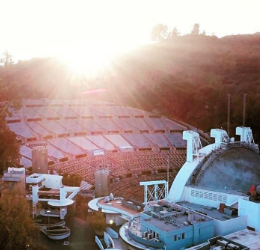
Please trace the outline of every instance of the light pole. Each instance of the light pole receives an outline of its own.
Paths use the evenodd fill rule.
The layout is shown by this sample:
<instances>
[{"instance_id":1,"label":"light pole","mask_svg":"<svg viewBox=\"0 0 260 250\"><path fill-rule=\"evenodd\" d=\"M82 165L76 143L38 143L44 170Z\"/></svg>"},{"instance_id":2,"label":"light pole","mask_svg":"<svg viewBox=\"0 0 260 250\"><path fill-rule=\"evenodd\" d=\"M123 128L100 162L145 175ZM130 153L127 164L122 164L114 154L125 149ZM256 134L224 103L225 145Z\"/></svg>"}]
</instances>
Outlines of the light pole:
<instances>
[{"instance_id":1,"label":"light pole","mask_svg":"<svg viewBox=\"0 0 260 250\"><path fill-rule=\"evenodd\" d=\"M167 159L167 180L169 186L169 156Z\"/></svg>"},{"instance_id":2,"label":"light pole","mask_svg":"<svg viewBox=\"0 0 260 250\"><path fill-rule=\"evenodd\" d=\"M52 211L48 210L45 212L48 214L48 227L50 223L50 222L49 219L50 220L49 216L49 212L50 214L51 212Z\"/></svg>"}]
</instances>

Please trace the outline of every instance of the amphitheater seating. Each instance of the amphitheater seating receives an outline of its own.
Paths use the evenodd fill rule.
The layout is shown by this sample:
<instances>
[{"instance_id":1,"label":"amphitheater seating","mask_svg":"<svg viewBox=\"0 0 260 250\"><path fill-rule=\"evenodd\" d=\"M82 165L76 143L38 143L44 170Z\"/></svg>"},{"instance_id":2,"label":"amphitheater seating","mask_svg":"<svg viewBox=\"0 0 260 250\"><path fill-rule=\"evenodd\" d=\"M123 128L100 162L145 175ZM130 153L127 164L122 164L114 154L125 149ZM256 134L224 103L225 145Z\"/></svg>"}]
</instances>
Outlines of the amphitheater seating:
<instances>
[{"instance_id":1,"label":"amphitheater seating","mask_svg":"<svg viewBox=\"0 0 260 250\"><path fill-rule=\"evenodd\" d=\"M32 161L24 157L21 157L20 160L20 166L26 168L26 169L32 167Z\"/></svg>"},{"instance_id":2,"label":"amphitheater seating","mask_svg":"<svg viewBox=\"0 0 260 250\"><path fill-rule=\"evenodd\" d=\"M34 107L33 109L40 115L44 117L48 120L59 120L60 118L59 114L56 113L52 108L46 107Z\"/></svg>"},{"instance_id":3,"label":"amphitheater seating","mask_svg":"<svg viewBox=\"0 0 260 250\"><path fill-rule=\"evenodd\" d=\"M114 108L116 111L118 118L127 118L131 116L132 115L127 107L117 106L114 107Z\"/></svg>"},{"instance_id":4,"label":"amphitheater seating","mask_svg":"<svg viewBox=\"0 0 260 250\"><path fill-rule=\"evenodd\" d=\"M149 132L150 130L150 129L146 123L145 123L144 119L140 118L136 118L130 117L132 118L124 118L123 120L128 123L132 126L136 128L141 132L143 133L145 132Z\"/></svg>"},{"instance_id":5,"label":"amphitheater seating","mask_svg":"<svg viewBox=\"0 0 260 250\"><path fill-rule=\"evenodd\" d=\"M162 118L162 121L166 127L167 127L170 132L176 132L178 131L183 132L181 131L186 130L186 128L179 124L166 118Z\"/></svg>"},{"instance_id":6,"label":"amphitheater seating","mask_svg":"<svg viewBox=\"0 0 260 250\"><path fill-rule=\"evenodd\" d=\"M25 123L8 123L8 127L9 127L11 131L13 131L16 135L21 137L22 138L27 140L28 141L36 140L36 137L30 129Z\"/></svg>"},{"instance_id":7,"label":"amphitheater seating","mask_svg":"<svg viewBox=\"0 0 260 250\"><path fill-rule=\"evenodd\" d=\"M81 175L86 182L93 184L96 170L100 168L106 168L110 170L110 174L113 179L122 181L112 183L118 193L125 195L133 194L133 182L137 187L136 192L142 199L143 195L143 190L139 185L139 181L143 181L153 179L165 179L159 175L166 175L165 172L168 168L175 175L185 161L186 157L185 151L175 150L175 148L180 149L184 149L186 144L182 139L181 131L185 128L176 123L151 113L132 108L116 106L105 102L82 100L49 100L29 100L24 106L21 111L17 112L17 118L22 122L7 124L16 134L19 139L21 137L27 140L36 140L36 143L42 144L42 140L47 140L48 144L47 146L49 159L52 160L53 165L49 165L49 169L64 173L75 173ZM23 145L20 150L21 158L20 164L26 167L31 167L32 149ZM119 149L124 147L129 148L128 152ZM126 181L126 185L122 183Z\"/></svg>"},{"instance_id":8,"label":"amphitheater seating","mask_svg":"<svg viewBox=\"0 0 260 250\"><path fill-rule=\"evenodd\" d=\"M83 119L81 120L77 120L77 123L83 127L84 128L85 128L88 134L103 134L103 129L93 120L87 119Z\"/></svg>"},{"instance_id":9,"label":"amphitheater seating","mask_svg":"<svg viewBox=\"0 0 260 250\"><path fill-rule=\"evenodd\" d=\"M48 153L48 157L49 155L50 157L55 159L56 160L60 160L58 161L65 160L67 158L64 153L63 153L59 150L53 146L49 144L47 146Z\"/></svg>"},{"instance_id":10,"label":"amphitheater seating","mask_svg":"<svg viewBox=\"0 0 260 250\"><path fill-rule=\"evenodd\" d=\"M169 171L176 174L185 161L186 156L184 151L179 152L177 151L165 151L162 153L150 151L139 151L135 152L119 152L115 153L113 152L102 155L95 156L89 155L83 158L75 159L64 162L57 163L49 167L52 169L62 173L76 173L82 175L83 179L88 182L94 184L95 171L100 168L105 168L110 170L110 174L112 178L117 179L124 179L135 174L139 175L143 175L142 179L143 180L148 180L150 179L143 174L152 173L157 173L161 171L166 172L168 167Z\"/></svg>"},{"instance_id":11,"label":"amphitheater seating","mask_svg":"<svg viewBox=\"0 0 260 250\"><path fill-rule=\"evenodd\" d=\"M36 112L36 111L31 108L22 108L22 111L21 109L22 114L28 122L31 121L40 121L42 120L42 116Z\"/></svg>"},{"instance_id":12,"label":"amphitheater seating","mask_svg":"<svg viewBox=\"0 0 260 250\"><path fill-rule=\"evenodd\" d=\"M121 119L115 118L114 117L113 121L117 126L118 127L125 133L136 133L139 131L137 130L139 129L135 128L128 123Z\"/></svg>"},{"instance_id":13,"label":"amphitheater seating","mask_svg":"<svg viewBox=\"0 0 260 250\"><path fill-rule=\"evenodd\" d=\"M61 120L56 122L58 123L67 130L75 135L85 135L86 133L86 129L82 127L78 122L77 124L77 120Z\"/></svg>"},{"instance_id":14,"label":"amphitheater seating","mask_svg":"<svg viewBox=\"0 0 260 250\"><path fill-rule=\"evenodd\" d=\"M87 105L87 101L84 99L72 99L68 100L63 100L63 103L69 106L69 107L80 106L85 106Z\"/></svg>"},{"instance_id":15,"label":"amphitheater seating","mask_svg":"<svg viewBox=\"0 0 260 250\"><path fill-rule=\"evenodd\" d=\"M58 99L54 99L52 100L46 100L49 106L54 107L60 107L64 106L64 104L62 100Z\"/></svg>"},{"instance_id":16,"label":"amphitheater seating","mask_svg":"<svg viewBox=\"0 0 260 250\"><path fill-rule=\"evenodd\" d=\"M94 119L94 114L91 109L90 107L84 106L74 106L76 107L71 107L71 108L77 115L78 116L83 119Z\"/></svg>"},{"instance_id":17,"label":"amphitheater seating","mask_svg":"<svg viewBox=\"0 0 260 250\"><path fill-rule=\"evenodd\" d=\"M54 135L52 133L40 125L36 122L29 122L27 123L32 130L36 133L43 137L44 138L50 138Z\"/></svg>"},{"instance_id":18,"label":"amphitheater seating","mask_svg":"<svg viewBox=\"0 0 260 250\"><path fill-rule=\"evenodd\" d=\"M175 148L180 149L185 149L186 147L186 140L185 142L182 138L182 133L166 133L165 135L168 140Z\"/></svg>"},{"instance_id":19,"label":"amphitheater seating","mask_svg":"<svg viewBox=\"0 0 260 250\"><path fill-rule=\"evenodd\" d=\"M107 106L103 108L105 110L112 114L117 116L119 118L130 118L131 115L132 117L132 115L128 109L127 107L115 106Z\"/></svg>"},{"instance_id":20,"label":"amphitheater seating","mask_svg":"<svg viewBox=\"0 0 260 250\"><path fill-rule=\"evenodd\" d=\"M92 109L93 113L95 113L96 117L99 118L112 118L113 116L114 115L106 111L101 109L101 108L94 107L90 108Z\"/></svg>"},{"instance_id":21,"label":"amphitheater seating","mask_svg":"<svg viewBox=\"0 0 260 250\"><path fill-rule=\"evenodd\" d=\"M128 108L128 109L132 115L133 116L137 118L143 118L144 116L144 114L142 110L137 109L129 107Z\"/></svg>"},{"instance_id":22,"label":"amphitheater seating","mask_svg":"<svg viewBox=\"0 0 260 250\"><path fill-rule=\"evenodd\" d=\"M88 135L85 137L100 148L105 150L108 151L115 151L116 149L114 145L112 144L106 139L101 135Z\"/></svg>"},{"instance_id":23,"label":"amphitheater seating","mask_svg":"<svg viewBox=\"0 0 260 250\"><path fill-rule=\"evenodd\" d=\"M59 137L65 136L69 136L70 133L63 127L58 123L55 121L38 121L40 122L36 122L40 125L51 132L55 134Z\"/></svg>"},{"instance_id":24,"label":"amphitheater seating","mask_svg":"<svg viewBox=\"0 0 260 250\"><path fill-rule=\"evenodd\" d=\"M143 134L124 134L123 137L132 145L140 150L151 150L152 148L152 146Z\"/></svg>"},{"instance_id":25,"label":"amphitheater seating","mask_svg":"<svg viewBox=\"0 0 260 250\"><path fill-rule=\"evenodd\" d=\"M48 142L63 152L67 153L68 154L72 155L76 157L80 157L86 155L85 151L84 151L80 148L67 139L65 138L52 138L54 139L49 139Z\"/></svg>"},{"instance_id":26,"label":"amphitheater seating","mask_svg":"<svg viewBox=\"0 0 260 250\"><path fill-rule=\"evenodd\" d=\"M77 119L77 117L76 113L71 110L70 108L66 107L52 107L53 110L61 116L66 119Z\"/></svg>"},{"instance_id":27,"label":"amphitheater seating","mask_svg":"<svg viewBox=\"0 0 260 250\"><path fill-rule=\"evenodd\" d=\"M170 145L169 143L163 134L154 134L148 133L150 134L145 133L147 134L144 134L153 144L158 146L161 149L170 149Z\"/></svg>"},{"instance_id":28,"label":"amphitheater seating","mask_svg":"<svg viewBox=\"0 0 260 250\"><path fill-rule=\"evenodd\" d=\"M89 153L99 149L97 146L87 139L85 137L81 136L82 137L76 137L68 138L68 140L69 140L76 145L81 148L89 152Z\"/></svg>"},{"instance_id":29,"label":"amphitheater seating","mask_svg":"<svg viewBox=\"0 0 260 250\"><path fill-rule=\"evenodd\" d=\"M28 147L23 145L23 146L20 147L20 155L28 159L32 159L32 149Z\"/></svg>"},{"instance_id":30,"label":"amphitheater seating","mask_svg":"<svg viewBox=\"0 0 260 250\"><path fill-rule=\"evenodd\" d=\"M97 124L105 130L106 132L111 133L118 133L120 132L118 127L113 123L112 119L107 118L104 118L100 119L96 119Z\"/></svg>"},{"instance_id":31,"label":"amphitheater seating","mask_svg":"<svg viewBox=\"0 0 260 250\"><path fill-rule=\"evenodd\" d=\"M117 147L131 147L131 145L120 135L105 135L103 136L107 139Z\"/></svg>"},{"instance_id":32,"label":"amphitheater seating","mask_svg":"<svg viewBox=\"0 0 260 250\"><path fill-rule=\"evenodd\" d=\"M166 130L166 128L163 123L161 119L159 118L151 118L145 117L144 119L147 124L152 128L153 128L154 132L165 132Z\"/></svg>"}]
</instances>

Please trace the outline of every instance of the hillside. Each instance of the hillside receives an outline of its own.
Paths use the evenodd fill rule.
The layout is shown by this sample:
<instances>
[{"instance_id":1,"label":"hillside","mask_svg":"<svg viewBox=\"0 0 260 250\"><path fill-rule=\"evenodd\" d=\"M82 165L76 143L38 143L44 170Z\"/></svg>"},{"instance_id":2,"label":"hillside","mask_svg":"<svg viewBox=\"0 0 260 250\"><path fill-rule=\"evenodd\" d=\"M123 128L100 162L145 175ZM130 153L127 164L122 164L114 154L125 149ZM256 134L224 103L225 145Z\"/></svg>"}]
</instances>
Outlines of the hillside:
<instances>
[{"instance_id":1,"label":"hillside","mask_svg":"<svg viewBox=\"0 0 260 250\"><path fill-rule=\"evenodd\" d=\"M68 68L53 58L35 59L28 61L23 61L5 68L0 68L1 90L5 87L7 91L1 91L0 101L6 100L12 96L28 97L71 98L82 98L81 92L89 88L106 87L110 91L93 97L112 101L119 104L137 107L147 110L161 113L171 118L184 121L207 131L213 127L222 127L226 130L227 104L227 94L231 93L231 125L230 132L234 135L234 128L242 124L242 113L243 93L247 93L247 106L246 125L253 128L255 136L259 138L260 124L260 32L253 35L240 35L221 38L200 35L196 36L187 35L170 40L166 40L140 48L127 55L115 59L110 67L95 79L91 79L84 76L74 75L69 72Z\"/></svg>"}]
</instances>

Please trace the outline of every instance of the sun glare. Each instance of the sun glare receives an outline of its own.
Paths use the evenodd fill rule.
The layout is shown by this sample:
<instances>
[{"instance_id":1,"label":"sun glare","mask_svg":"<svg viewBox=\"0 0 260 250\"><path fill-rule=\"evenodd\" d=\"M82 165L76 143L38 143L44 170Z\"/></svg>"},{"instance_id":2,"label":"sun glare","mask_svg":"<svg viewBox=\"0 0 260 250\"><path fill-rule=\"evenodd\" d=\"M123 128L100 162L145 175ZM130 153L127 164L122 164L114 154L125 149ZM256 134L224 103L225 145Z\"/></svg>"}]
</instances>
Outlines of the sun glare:
<instances>
[{"instance_id":1,"label":"sun glare","mask_svg":"<svg viewBox=\"0 0 260 250\"><path fill-rule=\"evenodd\" d=\"M96 75L103 70L112 63L114 58L134 48L135 44L126 45L125 43L121 43L110 41L92 41L85 43L77 44L65 49L61 52L59 56L67 65L73 73L77 74L81 74Z\"/></svg>"}]
</instances>

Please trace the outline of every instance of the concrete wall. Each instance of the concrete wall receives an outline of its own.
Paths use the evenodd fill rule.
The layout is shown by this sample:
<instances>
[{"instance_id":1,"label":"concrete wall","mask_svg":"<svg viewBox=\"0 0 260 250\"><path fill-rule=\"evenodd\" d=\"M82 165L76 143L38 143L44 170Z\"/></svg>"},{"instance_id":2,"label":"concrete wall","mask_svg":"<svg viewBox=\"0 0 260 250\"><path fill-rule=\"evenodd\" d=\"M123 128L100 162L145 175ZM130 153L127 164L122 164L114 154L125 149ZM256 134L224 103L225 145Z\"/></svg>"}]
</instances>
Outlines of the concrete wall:
<instances>
[{"instance_id":1,"label":"concrete wall","mask_svg":"<svg viewBox=\"0 0 260 250\"><path fill-rule=\"evenodd\" d=\"M248 226L254 228L258 233L260 230L260 204L258 203L253 202L244 200L243 199L239 199L238 206L238 215L241 216L247 216L247 224Z\"/></svg>"},{"instance_id":2,"label":"concrete wall","mask_svg":"<svg viewBox=\"0 0 260 250\"><path fill-rule=\"evenodd\" d=\"M196 204L218 208L220 203L224 203L227 205L231 205L236 202L240 199L244 199L248 200L248 197L244 196L237 195L225 193L223 192L219 192L203 189L186 186L185 188L183 197L185 201Z\"/></svg>"},{"instance_id":3,"label":"concrete wall","mask_svg":"<svg viewBox=\"0 0 260 250\"><path fill-rule=\"evenodd\" d=\"M215 234L213 235L218 236L224 236L228 234L234 233L234 232L242 230L246 228L247 226L247 218L246 216L242 216L240 217L239 217L231 219L224 221L214 220Z\"/></svg>"}]
</instances>

